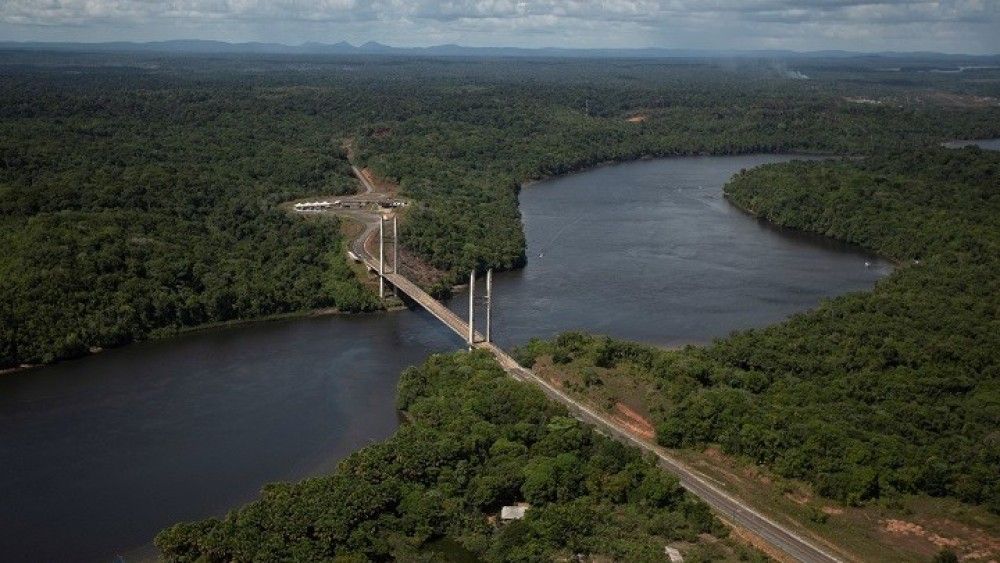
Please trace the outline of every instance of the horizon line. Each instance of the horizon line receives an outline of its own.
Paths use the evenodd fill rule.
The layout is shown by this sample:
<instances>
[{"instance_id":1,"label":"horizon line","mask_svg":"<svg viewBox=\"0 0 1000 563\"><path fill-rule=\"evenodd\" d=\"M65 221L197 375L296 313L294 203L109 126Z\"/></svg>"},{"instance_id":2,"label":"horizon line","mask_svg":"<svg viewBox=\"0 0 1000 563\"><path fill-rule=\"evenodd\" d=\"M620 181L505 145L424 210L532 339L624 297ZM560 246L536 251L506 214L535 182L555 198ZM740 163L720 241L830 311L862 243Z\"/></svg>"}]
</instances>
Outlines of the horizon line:
<instances>
[{"instance_id":1,"label":"horizon line","mask_svg":"<svg viewBox=\"0 0 1000 563\"><path fill-rule=\"evenodd\" d=\"M906 51L888 50L860 51L841 49L800 50L784 48L765 48L751 49L647 46L641 47L524 47L503 45L477 46L448 43L401 47L370 40L357 44L345 40L333 42L304 41L300 43L288 43L269 41L229 41L217 39L191 38L176 38L145 41L125 40L81 41L0 40L0 48L12 46L40 46L67 47L76 46L89 47L122 45L154 47L160 45L184 43L202 43L237 47L258 46L290 49L325 48L349 48L354 50L381 49L396 51L421 51L447 48L474 51L502 50L522 52L542 52L549 51L573 53L602 52L661 52L665 54L671 52L730 54L748 54L777 53L803 55L837 54L862 56L869 55L934 55L980 57L1000 57L1000 53L977 53L924 50L910 50Z\"/></svg>"}]
</instances>

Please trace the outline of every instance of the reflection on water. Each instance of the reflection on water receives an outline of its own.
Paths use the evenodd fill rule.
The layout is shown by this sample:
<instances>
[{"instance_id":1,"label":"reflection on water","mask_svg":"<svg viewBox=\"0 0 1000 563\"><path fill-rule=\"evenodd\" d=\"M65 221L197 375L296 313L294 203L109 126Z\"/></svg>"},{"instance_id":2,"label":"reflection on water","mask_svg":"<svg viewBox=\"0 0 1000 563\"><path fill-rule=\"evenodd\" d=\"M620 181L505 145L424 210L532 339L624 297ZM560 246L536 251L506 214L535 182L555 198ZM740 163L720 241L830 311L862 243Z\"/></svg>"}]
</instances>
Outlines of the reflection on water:
<instances>
[{"instance_id":1,"label":"reflection on water","mask_svg":"<svg viewBox=\"0 0 1000 563\"><path fill-rule=\"evenodd\" d=\"M403 315L310 318L210 331L128 347L58 365L0 377L0 485L0 561L108 561L149 541L159 529L176 521L224 514L227 509L252 499L266 482L297 479L333 468L336 461L374 441L390 436L398 423L393 401L399 372L432 352L454 349L460 342L427 314L416 312Z\"/></svg>"},{"instance_id":2,"label":"reflection on water","mask_svg":"<svg viewBox=\"0 0 1000 563\"><path fill-rule=\"evenodd\" d=\"M889 263L856 248L815 235L782 230L743 214L723 198L722 185L737 171L766 163L790 160L790 156L758 156L671 158L605 167L532 185L521 191L521 206L528 242L528 264L525 270L498 275L494 299L496 340L504 346L517 345L534 336L545 338L567 330L584 330L662 345L706 342L737 329L764 326L816 305L822 298L870 288L876 280L892 271ZM467 316L465 299L457 299L450 305L459 315Z\"/></svg>"},{"instance_id":3,"label":"reflection on water","mask_svg":"<svg viewBox=\"0 0 1000 563\"><path fill-rule=\"evenodd\" d=\"M106 561L148 543L157 530L175 521L217 515L254 497L265 482L297 479L331 469L339 459L371 442L387 437L396 428L395 387L400 370L434 352L460 348L461 340L421 310L368 316L309 318L195 333L164 341L141 344L58 365L0 377L0 551L3 561ZM721 184L739 169L787 159L773 156L662 159L611 167L537 184L522 191L522 207L529 244L527 269L497 276L495 317L497 340L506 345L575 328L662 344L708 340L738 328L763 325L815 305L822 297L867 288L889 271L889 265L857 250L819 238L778 231L735 210L721 197ZM463 298L451 303L462 315Z\"/></svg>"}]
</instances>

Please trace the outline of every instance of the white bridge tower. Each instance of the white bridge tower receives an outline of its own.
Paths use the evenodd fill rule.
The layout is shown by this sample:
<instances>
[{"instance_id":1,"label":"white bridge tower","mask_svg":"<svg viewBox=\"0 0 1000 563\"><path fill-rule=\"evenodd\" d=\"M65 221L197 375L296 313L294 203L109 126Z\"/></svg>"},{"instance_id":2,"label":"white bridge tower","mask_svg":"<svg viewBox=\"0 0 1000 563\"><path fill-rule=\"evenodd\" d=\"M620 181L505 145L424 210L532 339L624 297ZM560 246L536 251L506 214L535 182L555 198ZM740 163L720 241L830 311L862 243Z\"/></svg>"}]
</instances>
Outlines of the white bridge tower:
<instances>
[{"instance_id":1,"label":"white bridge tower","mask_svg":"<svg viewBox=\"0 0 1000 563\"><path fill-rule=\"evenodd\" d=\"M469 285L468 330L467 343L470 349L478 342L475 329L475 271L470 272ZM486 274L485 319L485 330L483 342L492 342L491 332L492 314L492 269L488 269Z\"/></svg>"},{"instance_id":2,"label":"white bridge tower","mask_svg":"<svg viewBox=\"0 0 1000 563\"><path fill-rule=\"evenodd\" d=\"M386 272L385 267L385 226L386 220L384 216L380 216L379 229L379 295L380 299L385 299L385 281L384 276ZM391 273L399 274L399 264L398 229L397 216L392 216L392 254ZM393 295L397 295L397 288L393 285Z\"/></svg>"}]
</instances>

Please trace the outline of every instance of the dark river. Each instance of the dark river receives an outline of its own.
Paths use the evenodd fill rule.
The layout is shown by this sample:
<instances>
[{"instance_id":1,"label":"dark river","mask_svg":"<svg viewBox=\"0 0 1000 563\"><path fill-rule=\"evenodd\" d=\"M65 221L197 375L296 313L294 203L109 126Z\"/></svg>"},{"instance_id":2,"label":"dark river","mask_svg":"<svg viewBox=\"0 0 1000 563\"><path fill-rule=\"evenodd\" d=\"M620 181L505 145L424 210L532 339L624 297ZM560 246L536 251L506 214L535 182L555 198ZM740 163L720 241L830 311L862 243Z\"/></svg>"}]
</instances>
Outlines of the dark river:
<instances>
[{"instance_id":1,"label":"dark river","mask_svg":"<svg viewBox=\"0 0 1000 563\"><path fill-rule=\"evenodd\" d=\"M329 470L347 454L391 434L398 423L393 398L399 371L431 353L461 348L461 340L422 310L358 317L326 317L254 324L136 345L53 366L0 377L0 559L7 561L110 561L119 553L131 560L150 554L148 543L158 530L176 521L223 514L230 508L253 499L264 482L295 479ZM824 297L865 289L892 270L890 264L847 246L770 227L737 211L721 197L721 184L739 169L789 159L773 155L664 159L603 168L530 186L522 191L521 204L529 245L529 266L522 271L497 276L494 291L496 339L506 346L568 330L580 329L665 345L706 341L737 329L766 325L813 306ZM459 295L451 306L464 312L464 297Z\"/></svg>"},{"instance_id":2,"label":"dark river","mask_svg":"<svg viewBox=\"0 0 1000 563\"><path fill-rule=\"evenodd\" d=\"M875 280L891 272L891 265L849 246L822 237L783 230L747 216L724 199L721 187L739 169L789 159L781 156L746 156L738 157L690 157L644 161L598 169L529 186L521 193L521 209L528 242L528 266L524 270L499 275L494 290L494 339L507 348L534 336L546 338L574 328L667 346L708 341L737 329L768 325L816 305L824 297L871 287ZM467 316L467 301L457 298L449 305L462 316Z\"/></svg>"}]
</instances>

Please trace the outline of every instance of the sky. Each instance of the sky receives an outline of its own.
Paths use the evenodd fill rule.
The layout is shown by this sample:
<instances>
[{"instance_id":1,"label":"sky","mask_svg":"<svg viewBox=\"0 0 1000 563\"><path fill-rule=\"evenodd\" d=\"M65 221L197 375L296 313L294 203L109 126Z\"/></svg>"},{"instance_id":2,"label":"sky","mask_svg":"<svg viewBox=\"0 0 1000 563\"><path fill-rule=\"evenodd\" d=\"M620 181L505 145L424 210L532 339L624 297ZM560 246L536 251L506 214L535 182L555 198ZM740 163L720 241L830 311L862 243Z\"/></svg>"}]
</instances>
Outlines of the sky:
<instances>
[{"instance_id":1,"label":"sky","mask_svg":"<svg viewBox=\"0 0 1000 563\"><path fill-rule=\"evenodd\" d=\"M176 39L210 39L233 42L257 41L296 44L308 41L330 43L375 41L402 47L455 43L470 46L605 48L649 47L728 50L785 49L801 51L836 49L855 51L928 51L981 54L1000 54L1000 0L955 0L935 2L897 0L441 0L0 0L0 41L154 41Z\"/></svg>"}]
</instances>

